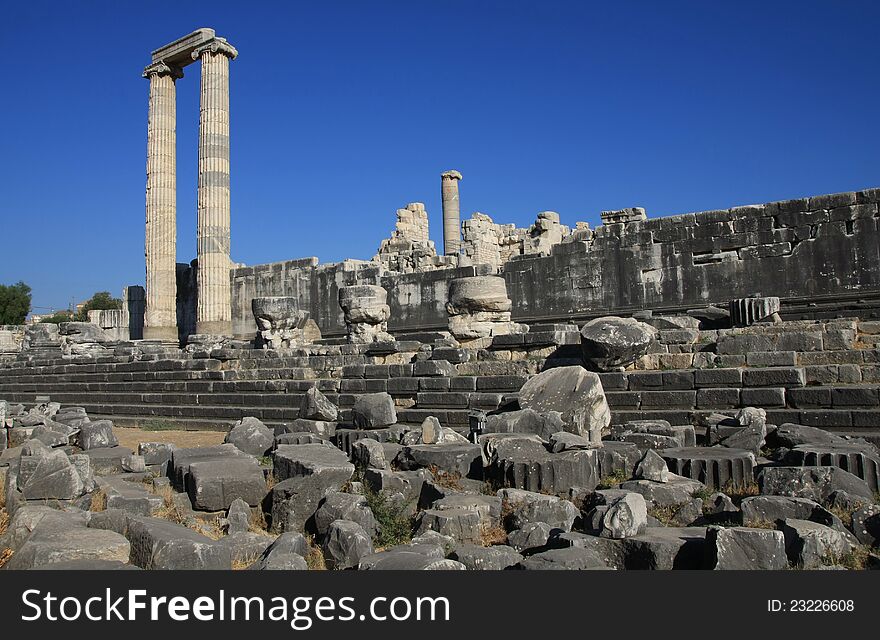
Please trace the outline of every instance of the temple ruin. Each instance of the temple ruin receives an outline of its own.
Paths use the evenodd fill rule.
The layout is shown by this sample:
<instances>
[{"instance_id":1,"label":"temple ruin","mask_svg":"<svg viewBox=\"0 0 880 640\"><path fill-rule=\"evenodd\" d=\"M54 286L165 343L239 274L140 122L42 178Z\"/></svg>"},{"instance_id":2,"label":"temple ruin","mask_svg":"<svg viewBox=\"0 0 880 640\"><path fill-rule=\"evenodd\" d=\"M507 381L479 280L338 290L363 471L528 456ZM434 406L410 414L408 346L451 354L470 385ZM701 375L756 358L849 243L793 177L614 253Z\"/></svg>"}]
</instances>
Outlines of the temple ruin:
<instances>
[{"instance_id":1,"label":"temple ruin","mask_svg":"<svg viewBox=\"0 0 880 640\"><path fill-rule=\"evenodd\" d=\"M879 566L880 527L880 188L652 218L640 206L601 212L598 228L542 210L526 229L478 211L461 220L460 171L440 173L443 228L442 250L429 238L428 208L417 200L397 209L395 225L372 259L322 264L314 256L254 266L235 265L230 258L229 64L238 51L211 29L200 29L153 52L144 76L150 80L146 206L146 287L128 287L123 311L95 313L89 322L0 327L0 466L16 537L0 536L10 569L38 567L64 543L85 557L146 568L305 568L314 551L334 569L768 569ZM187 65L201 61L197 259L190 265L175 262L175 87ZM136 450L119 445L113 425L226 431L224 444L198 449L142 440ZM370 506L379 495L403 523L404 538L392 540ZM31 532L24 524L50 499L65 507ZM39 536L42 527L78 531L70 543ZM201 535L206 521L223 530L219 539ZM161 520L172 506L178 520Z\"/></svg>"}]
</instances>

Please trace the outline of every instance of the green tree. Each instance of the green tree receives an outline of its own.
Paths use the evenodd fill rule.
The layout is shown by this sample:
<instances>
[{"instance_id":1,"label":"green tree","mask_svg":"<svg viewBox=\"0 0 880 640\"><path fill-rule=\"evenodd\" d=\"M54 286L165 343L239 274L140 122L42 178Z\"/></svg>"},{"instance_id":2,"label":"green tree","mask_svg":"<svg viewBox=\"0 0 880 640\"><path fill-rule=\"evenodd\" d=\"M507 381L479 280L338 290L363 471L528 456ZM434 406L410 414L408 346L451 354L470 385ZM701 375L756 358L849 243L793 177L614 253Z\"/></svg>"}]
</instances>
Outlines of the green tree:
<instances>
[{"instance_id":1,"label":"green tree","mask_svg":"<svg viewBox=\"0 0 880 640\"><path fill-rule=\"evenodd\" d=\"M88 322L88 312L91 310L122 309L122 301L117 298L113 298L108 291L102 291L96 293L87 301L76 315L74 320L84 322Z\"/></svg>"},{"instance_id":2,"label":"green tree","mask_svg":"<svg viewBox=\"0 0 880 640\"><path fill-rule=\"evenodd\" d=\"M25 318L30 310L31 302L31 289L25 282L20 281L13 285L0 285L0 325L19 325L24 323Z\"/></svg>"},{"instance_id":3,"label":"green tree","mask_svg":"<svg viewBox=\"0 0 880 640\"><path fill-rule=\"evenodd\" d=\"M58 324L62 322L66 322L71 321L72 317L71 313L67 311L57 311L53 315L44 317L40 319L40 323L49 323Z\"/></svg>"}]
</instances>

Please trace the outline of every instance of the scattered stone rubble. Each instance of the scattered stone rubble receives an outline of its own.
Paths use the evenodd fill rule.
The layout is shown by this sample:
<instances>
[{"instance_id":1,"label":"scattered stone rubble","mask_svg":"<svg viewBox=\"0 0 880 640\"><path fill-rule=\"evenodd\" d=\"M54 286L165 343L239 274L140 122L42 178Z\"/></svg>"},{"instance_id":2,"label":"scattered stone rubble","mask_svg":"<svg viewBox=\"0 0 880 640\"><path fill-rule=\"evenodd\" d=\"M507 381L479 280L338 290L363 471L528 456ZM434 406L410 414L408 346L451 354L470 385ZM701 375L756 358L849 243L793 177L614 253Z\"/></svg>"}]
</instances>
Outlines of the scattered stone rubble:
<instances>
[{"instance_id":1,"label":"scattered stone rubble","mask_svg":"<svg viewBox=\"0 0 880 640\"><path fill-rule=\"evenodd\" d=\"M478 430L446 425L433 414L418 424L402 423L394 397L386 392L360 394L348 412L313 385L304 393L293 423L269 423L248 415L230 429L224 445L187 449L159 442L141 442L137 452L118 446L111 419L91 417L84 408L45 401L32 407L0 401L0 476L4 484L0 556L2 567L9 570L48 567L174 569L498 570L875 568L880 565L880 505L877 494L880 453L872 443L799 424L769 424L766 410L748 406L731 415L708 414L701 424L675 425L660 419L634 420L613 426L601 377L579 365L552 367L525 382L515 403L486 417Z\"/></svg>"}]
</instances>

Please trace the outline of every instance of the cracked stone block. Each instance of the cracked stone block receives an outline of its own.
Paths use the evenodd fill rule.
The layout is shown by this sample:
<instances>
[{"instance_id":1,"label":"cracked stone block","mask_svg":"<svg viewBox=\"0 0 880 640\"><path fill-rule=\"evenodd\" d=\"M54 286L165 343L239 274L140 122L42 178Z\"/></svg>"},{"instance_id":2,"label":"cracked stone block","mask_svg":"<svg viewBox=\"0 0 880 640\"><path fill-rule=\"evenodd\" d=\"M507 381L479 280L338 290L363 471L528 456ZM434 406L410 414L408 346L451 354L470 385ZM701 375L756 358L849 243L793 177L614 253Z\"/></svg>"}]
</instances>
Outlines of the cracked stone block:
<instances>
[{"instance_id":1,"label":"cracked stone block","mask_svg":"<svg viewBox=\"0 0 880 640\"><path fill-rule=\"evenodd\" d=\"M569 501L553 496L517 489L501 489L498 494L502 501L502 509L506 517L504 524L508 531L523 528L526 524L536 522L543 522L553 527L569 532L581 512Z\"/></svg>"},{"instance_id":2,"label":"cracked stone block","mask_svg":"<svg viewBox=\"0 0 880 640\"><path fill-rule=\"evenodd\" d=\"M722 489L728 486L741 488L753 482L756 459L754 453L745 450L723 447L689 447L685 448L665 449L659 452L673 473L699 481L712 489Z\"/></svg>"},{"instance_id":3,"label":"cracked stone block","mask_svg":"<svg viewBox=\"0 0 880 640\"><path fill-rule=\"evenodd\" d=\"M109 420L100 420L81 425L78 441L79 446L84 450L114 447L118 445L118 441L113 431L113 423Z\"/></svg>"},{"instance_id":4,"label":"cracked stone block","mask_svg":"<svg viewBox=\"0 0 880 640\"><path fill-rule=\"evenodd\" d=\"M346 569L358 566L362 558L372 554L374 550L370 534L357 523L345 520L336 520L330 523L327 534L327 538L323 546L325 557L330 560L336 569Z\"/></svg>"},{"instance_id":5,"label":"cracked stone block","mask_svg":"<svg viewBox=\"0 0 880 640\"><path fill-rule=\"evenodd\" d=\"M324 444L304 444L302 445L279 445L273 455L274 474L277 480L284 480L288 478L316 475L330 479L341 486L350 479L354 472L354 465L350 463L347 455L334 447Z\"/></svg>"},{"instance_id":6,"label":"cracked stone block","mask_svg":"<svg viewBox=\"0 0 880 640\"><path fill-rule=\"evenodd\" d=\"M531 555L520 562L519 567L526 570L605 570L610 569L595 550L578 547L570 547L559 549L554 549Z\"/></svg>"},{"instance_id":7,"label":"cracked stone block","mask_svg":"<svg viewBox=\"0 0 880 640\"><path fill-rule=\"evenodd\" d=\"M224 460L197 462L191 463L187 481L187 490L194 509L208 511L226 511L237 498L252 506L260 504L267 492L265 477L262 469L255 459L243 460Z\"/></svg>"},{"instance_id":8,"label":"cracked stone block","mask_svg":"<svg viewBox=\"0 0 880 640\"><path fill-rule=\"evenodd\" d=\"M398 455L395 462L400 469L410 471L418 469L428 469L433 467L441 471L464 478L470 477L475 478L482 478L482 456L480 446L471 443L440 445L418 445L404 446Z\"/></svg>"},{"instance_id":9,"label":"cracked stone block","mask_svg":"<svg viewBox=\"0 0 880 640\"><path fill-rule=\"evenodd\" d=\"M461 544L456 546L449 558L461 562L469 570L502 570L509 569L517 565L524 557L508 545L497 545L489 547L484 547L471 544Z\"/></svg>"},{"instance_id":10,"label":"cracked stone block","mask_svg":"<svg viewBox=\"0 0 880 640\"><path fill-rule=\"evenodd\" d=\"M719 570L781 570L788 568L784 534L780 531L758 528L739 527L723 528L709 527L706 536L706 549L705 568Z\"/></svg>"},{"instance_id":11,"label":"cracked stone block","mask_svg":"<svg viewBox=\"0 0 880 640\"><path fill-rule=\"evenodd\" d=\"M335 422L338 417L338 408L316 387L310 387L306 392L300 406L299 417L311 420L330 422Z\"/></svg>"},{"instance_id":12,"label":"cracked stone block","mask_svg":"<svg viewBox=\"0 0 880 640\"><path fill-rule=\"evenodd\" d=\"M476 543L480 542L483 529L483 522L481 514L477 509L460 507L445 509L429 509L422 512L417 525L416 534L419 535L429 530L434 531L442 535L450 537L459 542L469 542Z\"/></svg>"},{"instance_id":13,"label":"cracked stone block","mask_svg":"<svg viewBox=\"0 0 880 640\"><path fill-rule=\"evenodd\" d=\"M863 498L869 502L873 502L873 493L864 480L840 468L831 466L801 467L781 466L779 467L766 467L758 474L758 483L762 494L808 498L820 503L829 498L834 491L842 490L854 496Z\"/></svg>"},{"instance_id":14,"label":"cracked stone block","mask_svg":"<svg viewBox=\"0 0 880 640\"><path fill-rule=\"evenodd\" d=\"M375 429L389 426L397 423L397 415L393 398L386 392L359 395L355 402L352 412L354 426L358 429Z\"/></svg>"},{"instance_id":15,"label":"cracked stone block","mask_svg":"<svg viewBox=\"0 0 880 640\"><path fill-rule=\"evenodd\" d=\"M807 569L817 568L823 565L832 564L852 552L854 547L846 535L834 529L811 521L791 518L784 521L781 528L785 538L786 551L790 562L795 566Z\"/></svg>"},{"instance_id":16,"label":"cracked stone block","mask_svg":"<svg viewBox=\"0 0 880 640\"><path fill-rule=\"evenodd\" d=\"M242 452L258 457L265 455L271 450L275 442L273 430L265 426L262 421L254 417L244 417L234 425L225 437L224 442L233 445Z\"/></svg>"},{"instance_id":17,"label":"cracked stone block","mask_svg":"<svg viewBox=\"0 0 880 640\"><path fill-rule=\"evenodd\" d=\"M784 464L792 466L834 466L853 474L865 481L870 489L876 492L880 486L880 456L873 447L857 444L835 443L831 444L803 444L795 446L787 452L783 460Z\"/></svg>"},{"instance_id":18,"label":"cracked stone block","mask_svg":"<svg viewBox=\"0 0 880 640\"><path fill-rule=\"evenodd\" d=\"M131 545L130 563L145 569L173 570L188 569L206 569L227 570L231 568L232 558L229 548L186 527L161 519L149 517L131 517L129 521L126 535Z\"/></svg>"},{"instance_id":19,"label":"cracked stone block","mask_svg":"<svg viewBox=\"0 0 880 640\"><path fill-rule=\"evenodd\" d=\"M582 436L597 444L601 443L602 436L608 433L611 416L600 378L597 374L576 365L549 369L529 379L521 388L519 394L519 404L524 409L532 409L539 413L557 412L561 414L565 430Z\"/></svg>"},{"instance_id":20,"label":"cracked stone block","mask_svg":"<svg viewBox=\"0 0 880 640\"><path fill-rule=\"evenodd\" d=\"M314 518L316 531L321 536L326 535L332 522L338 520L343 520L358 523L369 535L374 535L377 530L377 521L364 496L339 492L331 492L325 498L316 512Z\"/></svg>"}]
</instances>

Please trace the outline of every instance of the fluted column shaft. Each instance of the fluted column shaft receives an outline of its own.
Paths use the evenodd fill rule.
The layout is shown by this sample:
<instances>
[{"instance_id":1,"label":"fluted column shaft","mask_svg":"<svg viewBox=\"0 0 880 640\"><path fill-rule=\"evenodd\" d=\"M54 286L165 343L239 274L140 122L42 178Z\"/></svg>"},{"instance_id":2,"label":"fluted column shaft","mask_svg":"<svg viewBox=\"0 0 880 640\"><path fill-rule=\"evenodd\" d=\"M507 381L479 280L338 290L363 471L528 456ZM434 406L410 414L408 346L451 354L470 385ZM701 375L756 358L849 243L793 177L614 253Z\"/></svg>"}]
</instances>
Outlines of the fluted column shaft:
<instances>
[{"instance_id":1,"label":"fluted column shaft","mask_svg":"<svg viewBox=\"0 0 880 640\"><path fill-rule=\"evenodd\" d=\"M176 79L183 76L179 69L161 63L147 68L143 74L150 82L148 122L145 245L146 279L146 301L143 338L148 339L178 342L176 310Z\"/></svg>"},{"instance_id":2,"label":"fluted column shaft","mask_svg":"<svg viewBox=\"0 0 880 640\"><path fill-rule=\"evenodd\" d=\"M201 59L200 127L199 138L197 276L197 303L196 332L200 334L232 335L232 323L230 275L230 174L229 63L236 53L230 45L216 42L196 50L192 57Z\"/></svg>"},{"instance_id":3,"label":"fluted column shaft","mask_svg":"<svg viewBox=\"0 0 880 640\"><path fill-rule=\"evenodd\" d=\"M442 174L442 181L441 190L443 221L444 243L444 255L458 255L460 251L461 240L459 191L458 182L462 176L458 171L447 171Z\"/></svg>"}]
</instances>

